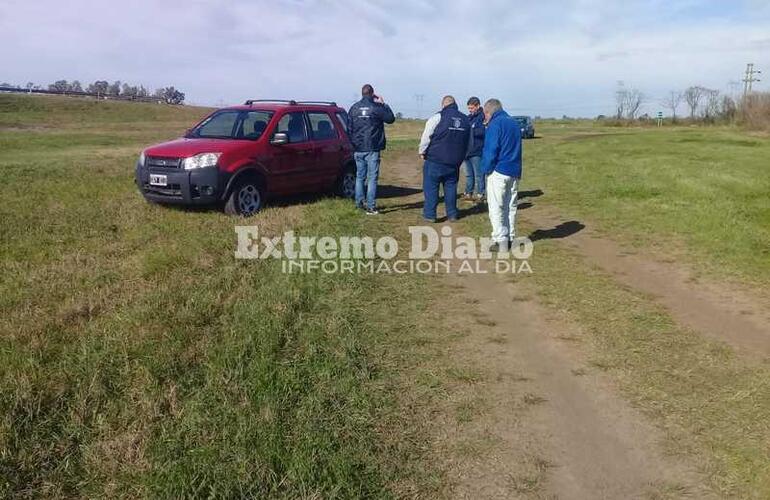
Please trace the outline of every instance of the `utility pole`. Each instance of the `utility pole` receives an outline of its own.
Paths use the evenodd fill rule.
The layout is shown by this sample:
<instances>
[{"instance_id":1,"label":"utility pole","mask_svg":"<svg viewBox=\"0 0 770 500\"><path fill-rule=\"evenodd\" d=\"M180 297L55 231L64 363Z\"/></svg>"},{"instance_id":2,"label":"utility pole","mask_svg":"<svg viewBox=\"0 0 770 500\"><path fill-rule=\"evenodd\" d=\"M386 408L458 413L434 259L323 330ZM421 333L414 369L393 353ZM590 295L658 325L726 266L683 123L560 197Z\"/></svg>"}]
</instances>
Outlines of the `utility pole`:
<instances>
[{"instance_id":1,"label":"utility pole","mask_svg":"<svg viewBox=\"0 0 770 500\"><path fill-rule=\"evenodd\" d=\"M748 63L746 70L745 77L742 81L744 82L744 98L752 92L752 84L755 82L760 82L761 80L753 75L757 74L761 74L761 71L754 69L754 63Z\"/></svg>"},{"instance_id":2,"label":"utility pole","mask_svg":"<svg viewBox=\"0 0 770 500\"><path fill-rule=\"evenodd\" d=\"M418 107L418 117L422 119L422 106L424 99L424 94L415 94L414 97Z\"/></svg>"}]
</instances>

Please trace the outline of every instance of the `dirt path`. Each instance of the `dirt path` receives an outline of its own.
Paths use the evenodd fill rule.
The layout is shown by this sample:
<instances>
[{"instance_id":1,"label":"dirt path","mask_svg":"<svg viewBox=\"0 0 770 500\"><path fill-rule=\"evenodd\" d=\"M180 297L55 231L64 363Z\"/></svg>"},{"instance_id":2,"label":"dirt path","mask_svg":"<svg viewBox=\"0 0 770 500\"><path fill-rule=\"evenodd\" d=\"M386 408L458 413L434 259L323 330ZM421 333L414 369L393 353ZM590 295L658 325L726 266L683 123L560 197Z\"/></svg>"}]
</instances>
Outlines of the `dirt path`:
<instances>
[{"instance_id":1,"label":"dirt path","mask_svg":"<svg viewBox=\"0 0 770 500\"><path fill-rule=\"evenodd\" d=\"M455 488L460 497L478 498L478 491L488 498L515 497L523 494L570 499L606 499L664 497L672 493L704 495L698 486L702 480L680 460L664 454L660 446L661 434L647 420L617 395L617 391L601 374L586 369L582 355L571 340L577 338L574 327L548 320L548 315L527 290L504 281L494 274L470 274L452 277L467 295L477 301L479 325L457 347L467 363L471 358L491 374L509 374L503 377L490 376L482 389L489 392L490 406L476 421L501 442L490 454L490 460L475 464L464 474L469 480ZM512 414L518 419L518 425L506 425Z\"/></svg>"},{"instance_id":2,"label":"dirt path","mask_svg":"<svg viewBox=\"0 0 770 500\"><path fill-rule=\"evenodd\" d=\"M454 303L446 306L447 323L467 332L454 343L451 354L461 375L449 401L448 416L437 422L437 448L448 455L449 478L452 482L451 496L461 498L557 498L574 499L674 497L689 495L704 499L703 480L680 458L668 456L662 451L660 432L618 395L616 389L602 374L585 370L584 354L574 345L575 326L553 322L531 291L506 281L503 277L492 273L454 275L436 278L451 289ZM384 165L383 222L393 225L393 231L403 231L406 223L419 223L421 203L419 164L412 155L402 155Z\"/></svg>"},{"instance_id":3,"label":"dirt path","mask_svg":"<svg viewBox=\"0 0 770 500\"><path fill-rule=\"evenodd\" d=\"M659 260L624 248L614 241L599 236L588 227L569 236L564 242L580 253L588 263L598 266L623 284L651 295L669 311L675 320L707 337L725 342L743 354L764 358L770 356L770 306L734 286L697 281L690 270L678 263ZM549 207L540 207L535 200L535 206L522 212L523 219L538 227L546 228L557 227L566 223L567 219L558 216L555 210Z\"/></svg>"}]
</instances>

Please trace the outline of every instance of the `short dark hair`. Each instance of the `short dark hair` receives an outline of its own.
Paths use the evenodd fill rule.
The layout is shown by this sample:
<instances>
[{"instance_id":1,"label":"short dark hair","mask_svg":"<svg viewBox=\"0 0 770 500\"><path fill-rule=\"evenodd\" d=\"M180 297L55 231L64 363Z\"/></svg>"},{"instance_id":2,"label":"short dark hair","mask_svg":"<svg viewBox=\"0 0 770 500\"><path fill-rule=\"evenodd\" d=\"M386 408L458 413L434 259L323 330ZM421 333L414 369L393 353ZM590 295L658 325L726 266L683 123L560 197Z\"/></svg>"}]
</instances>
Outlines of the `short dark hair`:
<instances>
[{"instance_id":1,"label":"short dark hair","mask_svg":"<svg viewBox=\"0 0 770 500\"><path fill-rule=\"evenodd\" d=\"M374 90L373 86L369 84L364 84L361 91L362 95L363 96L370 96L374 95Z\"/></svg>"},{"instance_id":2,"label":"short dark hair","mask_svg":"<svg viewBox=\"0 0 770 500\"><path fill-rule=\"evenodd\" d=\"M468 99L467 104L468 105L480 106L481 102L479 98L474 96Z\"/></svg>"}]
</instances>

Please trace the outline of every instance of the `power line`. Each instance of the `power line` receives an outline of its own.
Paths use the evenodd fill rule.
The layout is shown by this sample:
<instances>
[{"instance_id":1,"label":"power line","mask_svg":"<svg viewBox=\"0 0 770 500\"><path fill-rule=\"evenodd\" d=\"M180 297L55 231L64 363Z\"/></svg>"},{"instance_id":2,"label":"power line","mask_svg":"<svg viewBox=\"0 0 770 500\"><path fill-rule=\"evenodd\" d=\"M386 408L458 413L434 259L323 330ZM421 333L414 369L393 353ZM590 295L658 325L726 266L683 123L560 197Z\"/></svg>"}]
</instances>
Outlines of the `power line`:
<instances>
[{"instance_id":1,"label":"power line","mask_svg":"<svg viewBox=\"0 0 770 500\"><path fill-rule=\"evenodd\" d=\"M757 74L761 74L761 71L754 69L754 63L748 63L746 70L745 77L742 81L744 82L744 97L745 97L752 92L752 84L755 82L760 82L761 80L753 75Z\"/></svg>"},{"instance_id":2,"label":"power line","mask_svg":"<svg viewBox=\"0 0 770 500\"><path fill-rule=\"evenodd\" d=\"M416 101L418 108L418 115L422 117L422 111L424 98L424 94L415 94L414 96L414 100Z\"/></svg>"}]
</instances>

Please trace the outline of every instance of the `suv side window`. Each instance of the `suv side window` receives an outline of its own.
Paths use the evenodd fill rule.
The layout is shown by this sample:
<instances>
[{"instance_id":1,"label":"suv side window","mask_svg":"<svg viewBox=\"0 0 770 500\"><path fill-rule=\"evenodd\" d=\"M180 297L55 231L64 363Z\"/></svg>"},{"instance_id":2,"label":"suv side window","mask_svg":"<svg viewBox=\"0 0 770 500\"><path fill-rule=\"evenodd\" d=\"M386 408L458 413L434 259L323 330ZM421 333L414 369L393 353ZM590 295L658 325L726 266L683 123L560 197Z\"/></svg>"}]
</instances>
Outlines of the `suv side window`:
<instances>
[{"instance_id":1,"label":"suv side window","mask_svg":"<svg viewBox=\"0 0 770 500\"><path fill-rule=\"evenodd\" d=\"M289 137L289 143L298 143L308 141L308 136L307 129L303 112L290 112L282 116L277 125L275 132L278 133L286 133Z\"/></svg>"},{"instance_id":2,"label":"suv side window","mask_svg":"<svg viewBox=\"0 0 770 500\"><path fill-rule=\"evenodd\" d=\"M307 114L310 122L313 139L319 141L336 139L338 136L337 131L329 115L324 112L308 112Z\"/></svg>"},{"instance_id":3,"label":"suv side window","mask_svg":"<svg viewBox=\"0 0 770 500\"><path fill-rule=\"evenodd\" d=\"M255 140L259 138L264 132L272 116L272 112L262 111L248 111L242 115L242 119L237 129L236 138L241 139L241 138Z\"/></svg>"},{"instance_id":4,"label":"suv side window","mask_svg":"<svg viewBox=\"0 0 770 500\"><path fill-rule=\"evenodd\" d=\"M343 111L336 112L336 114L338 120L342 126L344 131L348 134L348 117L347 113Z\"/></svg>"}]
</instances>

